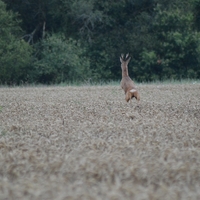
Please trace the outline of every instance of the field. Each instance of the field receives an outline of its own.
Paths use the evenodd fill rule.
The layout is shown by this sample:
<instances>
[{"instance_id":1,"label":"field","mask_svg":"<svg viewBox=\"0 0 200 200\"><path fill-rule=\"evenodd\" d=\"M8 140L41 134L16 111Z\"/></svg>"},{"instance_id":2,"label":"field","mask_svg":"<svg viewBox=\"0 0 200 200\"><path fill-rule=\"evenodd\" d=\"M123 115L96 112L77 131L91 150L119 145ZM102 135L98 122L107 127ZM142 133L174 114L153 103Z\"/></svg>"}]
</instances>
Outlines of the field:
<instances>
[{"instance_id":1,"label":"field","mask_svg":"<svg viewBox=\"0 0 200 200\"><path fill-rule=\"evenodd\" d=\"M200 200L200 83L170 84L138 84L138 88L141 95L141 104L138 108L135 99L130 104L125 102L125 95L119 86L64 86L34 87L16 87L12 88L0 87L0 200L23 200L27 199L54 200L62 200L66 199L75 200L107 199L112 200L132 199L141 200L178 200L182 199L189 200Z\"/></svg>"}]
</instances>

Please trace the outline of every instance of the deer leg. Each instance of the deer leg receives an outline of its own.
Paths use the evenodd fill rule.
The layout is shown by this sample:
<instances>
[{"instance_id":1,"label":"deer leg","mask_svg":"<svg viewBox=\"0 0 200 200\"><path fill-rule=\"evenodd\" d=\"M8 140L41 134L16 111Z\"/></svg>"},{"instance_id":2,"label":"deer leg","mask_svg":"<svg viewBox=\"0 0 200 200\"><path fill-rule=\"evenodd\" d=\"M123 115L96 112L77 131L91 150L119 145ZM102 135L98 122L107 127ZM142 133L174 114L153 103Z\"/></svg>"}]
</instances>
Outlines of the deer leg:
<instances>
[{"instance_id":1,"label":"deer leg","mask_svg":"<svg viewBox=\"0 0 200 200\"><path fill-rule=\"evenodd\" d=\"M133 107L132 100L131 98L130 100L130 107L132 108Z\"/></svg>"}]
</instances>

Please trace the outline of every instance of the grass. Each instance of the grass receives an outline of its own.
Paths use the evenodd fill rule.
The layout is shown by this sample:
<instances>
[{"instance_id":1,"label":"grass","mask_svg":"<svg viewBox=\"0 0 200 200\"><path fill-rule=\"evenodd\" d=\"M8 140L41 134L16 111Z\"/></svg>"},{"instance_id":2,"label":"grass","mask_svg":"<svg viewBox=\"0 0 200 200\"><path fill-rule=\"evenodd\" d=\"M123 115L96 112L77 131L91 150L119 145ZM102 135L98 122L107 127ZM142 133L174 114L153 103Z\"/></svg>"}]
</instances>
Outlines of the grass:
<instances>
[{"instance_id":1,"label":"grass","mask_svg":"<svg viewBox=\"0 0 200 200\"><path fill-rule=\"evenodd\" d=\"M110 85L104 84L91 86L87 84L78 87L73 85L63 86L33 87L0 87L0 104L1 108L0 119L0 199L44 199L78 199L153 199L199 199L200 195L200 128L199 124L200 118L200 81L194 83L189 81L180 83L175 82L165 83L137 84L141 95L141 105L137 108L135 99L129 105L124 101L125 96L118 83Z\"/></svg>"},{"instance_id":2,"label":"grass","mask_svg":"<svg viewBox=\"0 0 200 200\"><path fill-rule=\"evenodd\" d=\"M58 84L47 84L29 83L23 83L19 85L0 85L0 88L9 88L28 87L49 87L56 86L60 87L73 86L78 86L76 87L83 86L108 86L106 85L113 86L119 86L119 84L121 80L117 80L99 81L94 81L90 79L83 81L76 81L62 82ZM184 79L178 80L174 79L170 79L159 81L160 80L151 81L147 81L141 82L133 81L138 85L150 85L154 84L158 85L178 84L198 84L200 83L200 79L193 79L187 78L189 79Z\"/></svg>"},{"instance_id":3,"label":"grass","mask_svg":"<svg viewBox=\"0 0 200 200\"><path fill-rule=\"evenodd\" d=\"M104 86L108 85L113 86L118 86L121 80L100 81L94 82L96 81L91 81L90 79L83 82L63 82L57 85L60 86L92 86ZM200 83L200 79L191 79L187 78L189 79L183 79L179 80L171 79L160 81L156 81L146 82L138 83L137 81L133 81L136 83L141 85L146 84L159 84L157 85L164 84L196 84Z\"/></svg>"}]
</instances>

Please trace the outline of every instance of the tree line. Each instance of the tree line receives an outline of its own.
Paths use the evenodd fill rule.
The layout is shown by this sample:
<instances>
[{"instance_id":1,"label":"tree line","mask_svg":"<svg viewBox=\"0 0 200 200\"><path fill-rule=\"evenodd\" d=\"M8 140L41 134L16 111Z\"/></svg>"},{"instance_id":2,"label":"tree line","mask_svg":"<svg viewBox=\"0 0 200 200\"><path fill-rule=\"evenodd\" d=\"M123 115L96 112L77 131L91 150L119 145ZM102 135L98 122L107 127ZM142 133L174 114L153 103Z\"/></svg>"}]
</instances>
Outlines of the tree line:
<instances>
[{"instance_id":1,"label":"tree line","mask_svg":"<svg viewBox=\"0 0 200 200\"><path fill-rule=\"evenodd\" d=\"M49 84L78 81L102 81L117 80L121 78L121 71L119 57L121 53L129 53L132 57L129 67L129 73L136 81L150 81L170 79L200 78L200 0L120 0L116 1L90 0L41 0L37 1L33 0L0 0L0 84L42 83Z\"/></svg>"}]
</instances>

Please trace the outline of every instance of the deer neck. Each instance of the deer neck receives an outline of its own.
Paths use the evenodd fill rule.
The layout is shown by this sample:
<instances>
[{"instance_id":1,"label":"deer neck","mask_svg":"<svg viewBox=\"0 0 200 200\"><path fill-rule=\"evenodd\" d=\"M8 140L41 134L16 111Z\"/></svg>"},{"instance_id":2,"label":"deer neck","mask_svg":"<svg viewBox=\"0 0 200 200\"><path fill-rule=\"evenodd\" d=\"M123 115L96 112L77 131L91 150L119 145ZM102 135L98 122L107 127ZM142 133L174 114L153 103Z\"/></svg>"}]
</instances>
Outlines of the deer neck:
<instances>
[{"instance_id":1,"label":"deer neck","mask_svg":"<svg viewBox=\"0 0 200 200\"><path fill-rule=\"evenodd\" d=\"M121 66L122 70L122 77L126 77L129 76L128 71L128 67L126 66L121 65L123 66Z\"/></svg>"}]
</instances>

